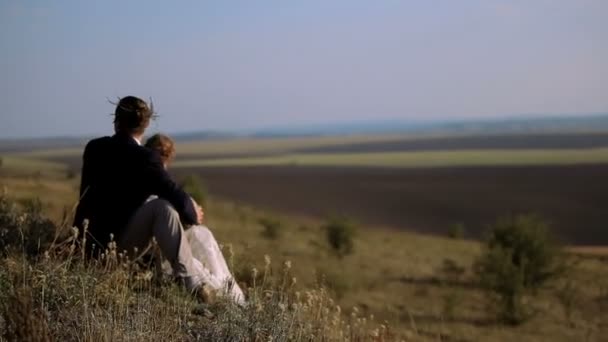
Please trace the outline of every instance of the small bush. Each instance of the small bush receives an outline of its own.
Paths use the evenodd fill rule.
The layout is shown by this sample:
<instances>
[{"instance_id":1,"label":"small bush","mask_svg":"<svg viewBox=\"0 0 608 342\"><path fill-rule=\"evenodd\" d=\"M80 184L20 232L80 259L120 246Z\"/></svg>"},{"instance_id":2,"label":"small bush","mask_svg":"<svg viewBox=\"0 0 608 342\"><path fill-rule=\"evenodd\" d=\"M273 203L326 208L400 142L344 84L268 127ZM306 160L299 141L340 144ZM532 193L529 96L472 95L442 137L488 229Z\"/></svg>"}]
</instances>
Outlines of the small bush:
<instances>
[{"instance_id":1,"label":"small bush","mask_svg":"<svg viewBox=\"0 0 608 342\"><path fill-rule=\"evenodd\" d=\"M448 230L448 237L452 238L453 239L461 239L464 237L465 233L465 228L464 224L460 223L459 223L452 225Z\"/></svg>"},{"instance_id":2,"label":"small bush","mask_svg":"<svg viewBox=\"0 0 608 342\"><path fill-rule=\"evenodd\" d=\"M182 179L181 183L183 187L184 191L186 191L200 206L205 206L207 198L208 192L207 194L207 189L202 180L198 175L192 174Z\"/></svg>"},{"instance_id":3,"label":"small bush","mask_svg":"<svg viewBox=\"0 0 608 342\"><path fill-rule=\"evenodd\" d=\"M342 257L353 252L354 247L353 240L356 233L356 225L351 221L342 217L333 217L323 227L327 235L327 240L331 248L338 256Z\"/></svg>"},{"instance_id":4,"label":"small bush","mask_svg":"<svg viewBox=\"0 0 608 342\"><path fill-rule=\"evenodd\" d=\"M282 223L277 219L265 217L259 219L258 222L264 229L261 235L269 239L275 239L279 238L281 230Z\"/></svg>"},{"instance_id":5,"label":"small bush","mask_svg":"<svg viewBox=\"0 0 608 342\"><path fill-rule=\"evenodd\" d=\"M66 178L69 180L75 179L77 176L77 172L73 169L68 169L66 172Z\"/></svg>"},{"instance_id":6,"label":"small bush","mask_svg":"<svg viewBox=\"0 0 608 342\"><path fill-rule=\"evenodd\" d=\"M559 256L559 247L549 234L548 227L544 220L528 214L500 220L492 227L483 252L476 262L476 273L480 284L486 291L493 304L499 319L505 323L516 325L521 323L532 316L530 296L535 293L550 280L557 276L563 268Z\"/></svg>"}]
</instances>

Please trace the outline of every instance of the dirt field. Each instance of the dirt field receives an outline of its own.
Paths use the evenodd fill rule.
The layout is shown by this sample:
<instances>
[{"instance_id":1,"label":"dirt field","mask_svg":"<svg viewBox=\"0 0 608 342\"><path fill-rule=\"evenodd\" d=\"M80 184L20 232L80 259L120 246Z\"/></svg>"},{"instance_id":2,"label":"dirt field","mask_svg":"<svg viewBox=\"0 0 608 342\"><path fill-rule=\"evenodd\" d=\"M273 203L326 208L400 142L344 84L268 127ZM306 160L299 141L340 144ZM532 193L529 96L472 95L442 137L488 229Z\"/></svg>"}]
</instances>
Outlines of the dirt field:
<instances>
[{"instance_id":1,"label":"dirt field","mask_svg":"<svg viewBox=\"0 0 608 342\"><path fill-rule=\"evenodd\" d=\"M251 205L290 213L319 216L335 213L349 215L364 224L377 225L441 234L446 234L450 227L457 223L464 223L467 237L480 238L487 224L495 221L497 217L513 213L535 213L547 218L564 242L582 245L608 244L608 232L606 228L606 206L608 202L608 165L583 165L566 167L494 167L472 168L416 169L339 168L286 167L212 168L178 169L177 174L198 173L204 178L212 194Z\"/></svg>"},{"instance_id":2,"label":"dirt field","mask_svg":"<svg viewBox=\"0 0 608 342\"><path fill-rule=\"evenodd\" d=\"M577 149L596 148L608 146L608 133L591 133L589 134L538 134L488 135L461 136L443 137L423 137L416 139L396 139L385 141L372 141L341 145L299 148L296 152L317 153L370 152L418 151L478 150L483 149L507 149L511 150L528 149Z\"/></svg>"}]
</instances>

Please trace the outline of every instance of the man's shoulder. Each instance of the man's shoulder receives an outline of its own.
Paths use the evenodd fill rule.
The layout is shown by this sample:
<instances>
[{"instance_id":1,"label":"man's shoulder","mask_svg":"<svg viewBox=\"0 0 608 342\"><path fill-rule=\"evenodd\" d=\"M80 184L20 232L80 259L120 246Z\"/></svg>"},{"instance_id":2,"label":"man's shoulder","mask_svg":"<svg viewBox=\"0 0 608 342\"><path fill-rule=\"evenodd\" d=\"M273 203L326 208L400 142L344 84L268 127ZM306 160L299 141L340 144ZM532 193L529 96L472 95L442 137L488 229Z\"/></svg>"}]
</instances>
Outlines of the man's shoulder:
<instances>
[{"instance_id":1,"label":"man's shoulder","mask_svg":"<svg viewBox=\"0 0 608 342\"><path fill-rule=\"evenodd\" d=\"M101 149L109 144L111 140L111 137L107 136L103 136L105 137L101 137L93 139L88 142L85 147L85 153L88 151L92 151L94 150Z\"/></svg>"},{"instance_id":2,"label":"man's shoulder","mask_svg":"<svg viewBox=\"0 0 608 342\"><path fill-rule=\"evenodd\" d=\"M105 136L88 141L85 149L84 154L94 158L93 156L113 155L117 158L127 159L135 163L142 163L146 164L153 163L160 163L160 158L156 152L144 146L139 145L133 140L118 136Z\"/></svg>"}]
</instances>

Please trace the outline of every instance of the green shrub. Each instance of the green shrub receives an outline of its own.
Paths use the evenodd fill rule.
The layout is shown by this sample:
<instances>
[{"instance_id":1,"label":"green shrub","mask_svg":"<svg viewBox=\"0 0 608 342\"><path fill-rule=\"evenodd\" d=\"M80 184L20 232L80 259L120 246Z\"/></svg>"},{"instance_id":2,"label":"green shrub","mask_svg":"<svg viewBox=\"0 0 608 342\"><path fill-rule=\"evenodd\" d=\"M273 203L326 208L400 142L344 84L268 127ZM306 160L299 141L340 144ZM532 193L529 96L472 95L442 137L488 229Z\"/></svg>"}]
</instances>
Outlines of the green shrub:
<instances>
[{"instance_id":1,"label":"green shrub","mask_svg":"<svg viewBox=\"0 0 608 342\"><path fill-rule=\"evenodd\" d=\"M563 268L559 255L560 249L549 233L547 223L538 217L530 215L522 215L499 220L492 228L486 242L485 249L476 262L475 268L477 277L481 286L486 292L491 300L496 314L502 322L515 325L523 322L532 316L531 297L544 285L559 274Z\"/></svg>"},{"instance_id":2,"label":"green shrub","mask_svg":"<svg viewBox=\"0 0 608 342\"><path fill-rule=\"evenodd\" d=\"M343 217L335 217L330 219L323 227L326 232L327 240L331 248L338 256L342 257L353 252L354 246L353 242L356 231L356 225L350 220Z\"/></svg>"},{"instance_id":3,"label":"green shrub","mask_svg":"<svg viewBox=\"0 0 608 342\"><path fill-rule=\"evenodd\" d=\"M184 191L185 191L200 205L204 207L206 203L208 192L207 194L207 189L202 180L198 175L194 174L190 174L182 179L181 183L183 187Z\"/></svg>"},{"instance_id":4,"label":"green shrub","mask_svg":"<svg viewBox=\"0 0 608 342\"><path fill-rule=\"evenodd\" d=\"M448 230L448 237L452 238L453 239L461 239L464 237L465 233L465 228L464 224L460 223L459 223L452 225Z\"/></svg>"},{"instance_id":5,"label":"green shrub","mask_svg":"<svg viewBox=\"0 0 608 342\"><path fill-rule=\"evenodd\" d=\"M261 235L269 239L275 239L279 238L281 230L282 223L278 219L263 217L258 220L258 222L264 229Z\"/></svg>"},{"instance_id":6,"label":"green shrub","mask_svg":"<svg viewBox=\"0 0 608 342\"><path fill-rule=\"evenodd\" d=\"M75 179L77 176L77 171L74 171L76 170L69 168L66 172L66 178L69 180Z\"/></svg>"}]
</instances>

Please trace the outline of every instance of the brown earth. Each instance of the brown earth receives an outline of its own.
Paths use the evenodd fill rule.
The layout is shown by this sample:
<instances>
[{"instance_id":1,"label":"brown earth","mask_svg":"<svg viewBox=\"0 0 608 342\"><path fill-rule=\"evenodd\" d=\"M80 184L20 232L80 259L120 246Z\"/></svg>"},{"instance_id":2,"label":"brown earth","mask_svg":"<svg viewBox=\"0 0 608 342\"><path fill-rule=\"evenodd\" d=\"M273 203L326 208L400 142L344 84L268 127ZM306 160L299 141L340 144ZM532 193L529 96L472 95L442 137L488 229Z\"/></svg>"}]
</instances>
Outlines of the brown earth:
<instances>
[{"instance_id":1,"label":"brown earth","mask_svg":"<svg viewBox=\"0 0 608 342\"><path fill-rule=\"evenodd\" d=\"M337 168L305 167L247 167L176 169L178 176L189 173L201 174L213 195L276 211L321 217L331 214L343 214L354 218L364 225L378 225L437 234L446 234L452 225L459 223L464 224L467 237L480 238L487 226L501 216L522 213L535 213L548 219L563 242L581 245L595 245L608 244L607 214L608 200L608 165L582 165L577 166L491 167L420 169Z\"/></svg>"},{"instance_id":2,"label":"brown earth","mask_svg":"<svg viewBox=\"0 0 608 342\"><path fill-rule=\"evenodd\" d=\"M546 133L542 134L519 134L485 135L433 137L404 138L387 141L365 142L339 145L297 149L293 152L310 153L389 152L432 151L461 150L498 149L571 149L597 148L608 146L608 133Z\"/></svg>"}]
</instances>

